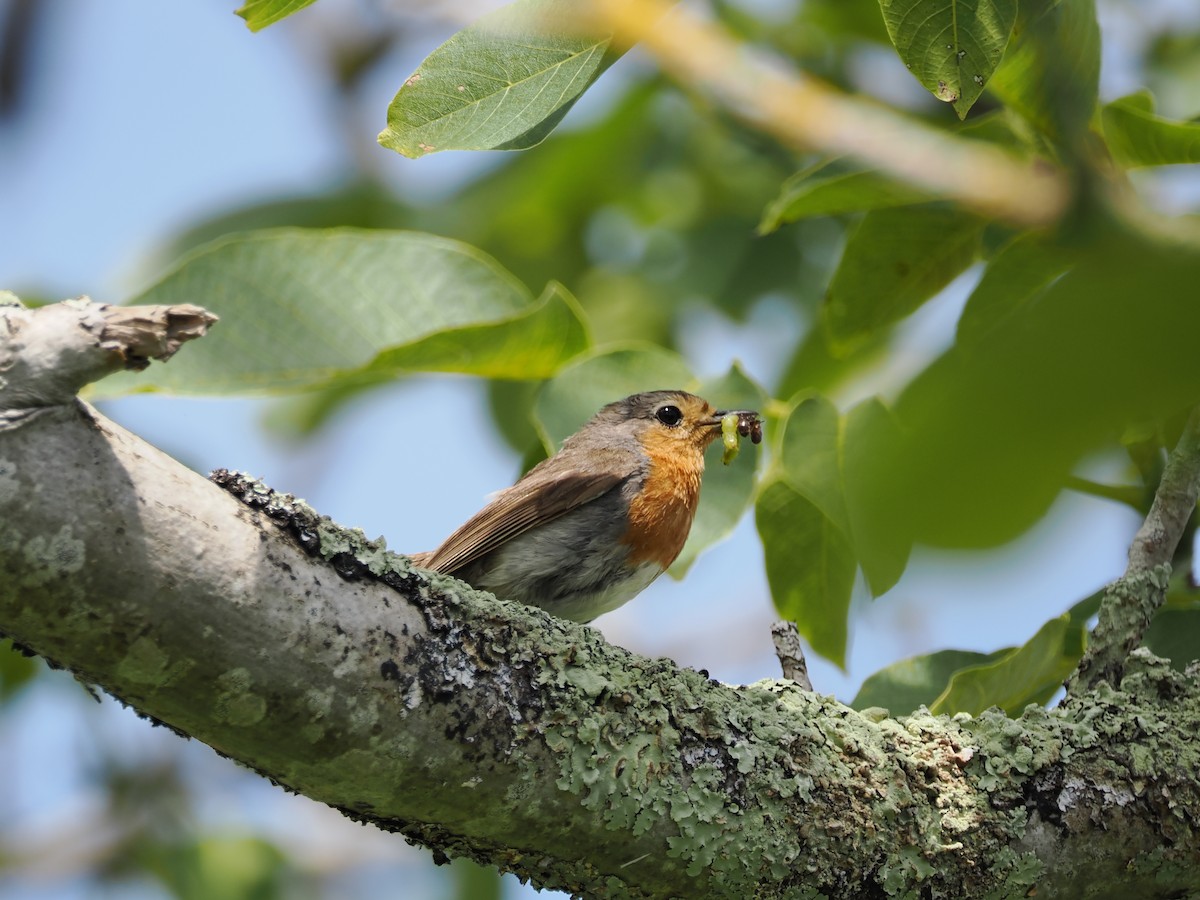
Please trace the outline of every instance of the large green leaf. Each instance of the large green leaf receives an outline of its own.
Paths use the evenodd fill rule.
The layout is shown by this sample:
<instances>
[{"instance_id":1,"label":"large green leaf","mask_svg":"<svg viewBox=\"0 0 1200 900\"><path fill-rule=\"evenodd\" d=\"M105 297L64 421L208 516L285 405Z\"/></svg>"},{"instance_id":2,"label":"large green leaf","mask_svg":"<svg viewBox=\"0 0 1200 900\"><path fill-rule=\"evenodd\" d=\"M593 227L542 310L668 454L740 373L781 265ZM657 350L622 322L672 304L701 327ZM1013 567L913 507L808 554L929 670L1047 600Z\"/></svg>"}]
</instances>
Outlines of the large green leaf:
<instances>
[{"instance_id":1,"label":"large green leaf","mask_svg":"<svg viewBox=\"0 0 1200 900\"><path fill-rule=\"evenodd\" d=\"M236 10L236 14L244 19L248 27L253 31L258 31L312 4L316 0L247 0L242 7Z\"/></svg>"},{"instance_id":2,"label":"large green leaf","mask_svg":"<svg viewBox=\"0 0 1200 900\"><path fill-rule=\"evenodd\" d=\"M1004 55L1017 15L1017 0L879 0L889 35L901 58L921 83L939 99L951 103L960 118L964 118L981 93Z\"/></svg>"},{"instance_id":3,"label":"large green leaf","mask_svg":"<svg viewBox=\"0 0 1200 900\"><path fill-rule=\"evenodd\" d=\"M1019 235L1003 246L990 261L979 283L969 298L958 323L957 340L962 345L985 340L989 332L1007 319L1017 316L1030 304L1034 302L1051 283L1069 269L1072 263L1072 254L1068 249L1056 244L1045 235L1035 232L1027 232Z\"/></svg>"},{"instance_id":4,"label":"large green leaf","mask_svg":"<svg viewBox=\"0 0 1200 900\"><path fill-rule=\"evenodd\" d=\"M716 406L726 408L761 408L763 391L736 366L718 379L699 384L681 357L654 345L612 348L582 357L564 368L540 389L534 408L535 423L551 452L590 418L600 407L630 394L651 390L679 388L699 393ZM717 463L718 451L710 450L700 502L687 543L671 569L671 574L680 578L701 551L729 534L745 511L753 495L759 451L744 441L742 451L728 468Z\"/></svg>"},{"instance_id":5,"label":"large green leaf","mask_svg":"<svg viewBox=\"0 0 1200 900\"><path fill-rule=\"evenodd\" d=\"M1200 278L1200 251L1183 243L1159 245L1125 232L1097 242L1084 253L1076 251L1077 264L1031 302L988 328L985 339L958 343L912 381L892 406L903 435L900 441L884 441L869 451L890 463L890 478L877 484L880 511L891 516L879 526L900 529L916 540L943 546L986 546L1012 539L1046 511L1082 455L1111 444L1126 426L1165 418L1200 401L1200 366L1196 365L1195 335L1200 332L1200 304L1189 301Z\"/></svg>"},{"instance_id":6,"label":"large green leaf","mask_svg":"<svg viewBox=\"0 0 1200 900\"><path fill-rule=\"evenodd\" d=\"M850 543L839 527L814 504L782 478L776 478L761 488L756 504L756 524L762 541L767 575L775 606L782 617L794 622L815 652L844 667L848 630L847 619L857 565Z\"/></svg>"},{"instance_id":7,"label":"large green leaf","mask_svg":"<svg viewBox=\"0 0 1200 900\"><path fill-rule=\"evenodd\" d=\"M569 0L517 0L456 34L430 54L396 94L388 110L388 126L379 136L379 143L413 159L440 150L524 149L542 141L589 85L617 58L609 52L610 36L581 32L578 20L579 5Z\"/></svg>"},{"instance_id":8,"label":"large green leaf","mask_svg":"<svg viewBox=\"0 0 1200 900\"><path fill-rule=\"evenodd\" d=\"M850 236L827 293L822 310L832 343L843 352L913 312L972 264L979 254L985 222L976 216L942 204L869 211Z\"/></svg>"},{"instance_id":9,"label":"large green leaf","mask_svg":"<svg viewBox=\"0 0 1200 900\"><path fill-rule=\"evenodd\" d=\"M842 418L836 407L825 397L817 395L804 398L795 405L785 422L780 459L789 484L812 503L849 538L852 534L845 501L842 462L843 443Z\"/></svg>"},{"instance_id":10,"label":"large green leaf","mask_svg":"<svg viewBox=\"0 0 1200 900\"><path fill-rule=\"evenodd\" d=\"M778 195L767 207L758 227L760 235L773 232L783 224L811 217L834 215L913 204L929 200L929 194L875 172L866 170L836 160L823 163L798 173L784 182Z\"/></svg>"},{"instance_id":11,"label":"large green leaf","mask_svg":"<svg viewBox=\"0 0 1200 900\"><path fill-rule=\"evenodd\" d=\"M1200 163L1200 121L1178 122L1155 115L1153 96L1146 90L1120 98L1105 106L1102 111L1102 123L1109 148L1116 160L1123 165L1132 168L1136 167Z\"/></svg>"},{"instance_id":12,"label":"large green leaf","mask_svg":"<svg viewBox=\"0 0 1200 900\"><path fill-rule=\"evenodd\" d=\"M988 664L1009 653L1009 648L989 654L974 651L944 650L900 661L878 671L867 678L850 705L860 710L870 707L886 707L893 715L905 715L923 705L929 707L942 694L952 676L962 669Z\"/></svg>"},{"instance_id":13,"label":"large green leaf","mask_svg":"<svg viewBox=\"0 0 1200 900\"><path fill-rule=\"evenodd\" d=\"M945 690L929 708L935 714L949 714L965 712L975 715L992 706L998 706L1011 715L1017 715L1030 703L1045 703L1074 669L1083 651L1084 630L1068 613L1049 621L1024 645L1002 654L994 661L964 669L954 674Z\"/></svg>"},{"instance_id":14,"label":"large green leaf","mask_svg":"<svg viewBox=\"0 0 1200 900\"><path fill-rule=\"evenodd\" d=\"M905 570L911 551L911 541L908 529L891 527L896 517L903 517L904 510L888 506L894 495L887 487L896 476L889 449L899 446L901 438L900 429L890 409L876 396L860 402L845 415L843 428L844 444L842 462L847 510L856 554L872 595L879 596L894 586Z\"/></svg>"},{"instance_id":15,"label":"large green leaf","mask_svg":"<svg viewBox=\"0 0 1200 900\"><path fill-rule=\"evenodd\" d=\"M988 86L1008 106L1020 114L1069 153L1085 134L1098 97L1101 50L1100 35L1094 0L1060 0L1052 3L1023 4L1018 25L1018 36Z\"/></svg>"},{"instance_id":16,"label":"large green leaf","mask_svg":"<svg viewBox=\"0 0 1200 900\"><path fill-rule=\"evenodd\" d=\"M155 366L140 375L107 378L96 386L105 396L132 390L160 390L193 394L245 394L375 382L405 371L458 372L496 377L547 377L586 347L589 338L576 303L562 287L552 284L538 300L490 257L462 243L422 233L336 229L319 231L279 230L240 235L203 247L133 302L144 304L200 303L222 317L212 333L163 366Z\"/></svg>"}]
</instances>

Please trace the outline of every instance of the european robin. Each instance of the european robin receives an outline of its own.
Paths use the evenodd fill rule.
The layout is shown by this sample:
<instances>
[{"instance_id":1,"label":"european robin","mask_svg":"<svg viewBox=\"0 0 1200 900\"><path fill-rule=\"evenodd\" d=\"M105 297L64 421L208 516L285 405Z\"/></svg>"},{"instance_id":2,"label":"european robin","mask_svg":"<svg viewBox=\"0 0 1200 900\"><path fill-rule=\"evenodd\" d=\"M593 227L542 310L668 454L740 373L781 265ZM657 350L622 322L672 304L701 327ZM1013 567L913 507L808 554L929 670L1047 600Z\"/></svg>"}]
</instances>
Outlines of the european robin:
<instances>
[{"instance_id":1,"label":"european robin","mask_svg":"<svg viewBox=\"0 0 1200 900\"><path fill-rule=\"evenodd\" d=\"M717 411L701 397L675 389L638 393L604 407L577 432L566 440L558 453L536 465L514 485L501 491L434 551L413 555L415 565L453 576L499 597L541 607L559 617L586 622L629 601L663 573L678 556L690 531L699 498L705 450L722 431L722 418L736 414L738 433L761 439L761 419L754 411Z\"/></svg>"}]
</instances>

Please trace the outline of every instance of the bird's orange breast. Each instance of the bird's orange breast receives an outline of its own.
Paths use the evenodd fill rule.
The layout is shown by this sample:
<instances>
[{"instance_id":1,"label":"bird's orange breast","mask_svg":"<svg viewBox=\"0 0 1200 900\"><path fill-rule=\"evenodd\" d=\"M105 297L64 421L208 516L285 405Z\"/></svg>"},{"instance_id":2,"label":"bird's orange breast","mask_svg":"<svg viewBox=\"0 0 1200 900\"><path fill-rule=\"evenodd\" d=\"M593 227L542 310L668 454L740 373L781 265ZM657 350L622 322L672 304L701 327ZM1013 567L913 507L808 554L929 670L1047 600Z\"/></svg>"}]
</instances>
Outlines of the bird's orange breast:
<instances>
[{"instance_id":1,"label":"bird's orange breast","mask_svg":"<svg viewBox=\"0 0 1200 900\"><path fill-rule=\"evenodd\" d=\"M689 533L699 498L701 479L704 468L703 446L697 447L675 435L653 433L643 436L642 445L650 460L649 469L641 491L631 500L628 512L628 528L622 542L630 547L629 564L634 566L647 562L656 562L664 569L668 568L680 553Z\"/></svg>"}]
</instances>

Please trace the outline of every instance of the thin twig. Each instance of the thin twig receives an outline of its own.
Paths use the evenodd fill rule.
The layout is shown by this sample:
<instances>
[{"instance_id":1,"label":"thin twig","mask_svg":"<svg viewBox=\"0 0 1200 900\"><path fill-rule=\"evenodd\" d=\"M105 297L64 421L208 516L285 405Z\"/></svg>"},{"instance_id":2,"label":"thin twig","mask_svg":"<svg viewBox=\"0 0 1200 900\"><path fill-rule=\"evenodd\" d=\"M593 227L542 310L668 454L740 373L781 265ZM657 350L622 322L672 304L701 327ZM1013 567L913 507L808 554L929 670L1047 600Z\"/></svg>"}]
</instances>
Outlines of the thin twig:
<instances>
[{"instance_id":1,"label":"thin twig","mask_svg":"<svg viewBox=\"0 0 1200 900\"><path fill-rule=\"evenodd\" d=\"M1101 604L1098 623L1091 636L1089 647L1066 686L1068 700L1104 680L1116 685L1123 673L1124 663L1132 649L1138 645L1153 616L1165 599L1173 556L1200 495L1200 406L1190 414L1178 443L1169 456L1150 511L1131 544L1127 569L1124 575L1109 587Z\"/></svg>"},{"instance_id":2,"label":"thin twig","mask_svg":"<svg viewBox=\"0 0 1200 900\"><path fill-rule=\"evenodd\" d=\"M780 662L784 678L795 682L804 690L809 691L813 689L808 673L806 660L796 623L788 621L779 621L772 625L771 632L776 654Z\"/></svg>"},{"instance_id":3,"label":"thin twig","mask_svg":"<svg viewBox=\"0 0 1200 900\"><path fill-rule=\"evenodd\" d=\"M1140 512L1144 509L1143 503L1145 495L1143 489L1137 486L1117 485L1109 485L1074 476L1068 476L1064 486L1068 489L1081 493L1126 504Z\"/></svg>"},{"instance_id":4,"label":"thin twig","mask_svg":"<svg viewBox=\"0 0 1200 900\"><path fill-rule=\"evenodd\" d=\"M1030 164L995 146L959 138L927 126L871 101L848 95L827 84L785 68L782 63L744 45L716 23L704 22L663 0L592 0L591 7L601 26L613 30L622 44L640 43L665 70L681 82L705 90L746 123L787 143L833 155L850 155L881 172L982 213L1022 225L1046 225L1058 220L1067 208L1070 192L1063 172ZM657 28L669 11L670 19Z\"/></svg>"}]
</instances>

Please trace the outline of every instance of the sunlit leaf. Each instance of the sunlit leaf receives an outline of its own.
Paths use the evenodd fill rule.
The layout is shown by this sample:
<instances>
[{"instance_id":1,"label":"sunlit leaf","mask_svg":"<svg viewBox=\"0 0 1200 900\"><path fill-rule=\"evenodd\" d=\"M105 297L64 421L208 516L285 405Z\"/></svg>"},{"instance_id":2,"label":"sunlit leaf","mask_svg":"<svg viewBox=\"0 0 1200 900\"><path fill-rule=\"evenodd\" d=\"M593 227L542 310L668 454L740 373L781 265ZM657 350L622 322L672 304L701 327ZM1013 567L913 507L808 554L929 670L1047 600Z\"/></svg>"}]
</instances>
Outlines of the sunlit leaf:
<instances>
[{"instance_id":1,"label":"sunlit leaf","mask_svg":"<svg viewBox=\"0 0 1200 900\"><path fill-rule=\"evenodd\" d=\"M576 19L580 7L569 0L517 0L456 34L430 54L399 91L388 109L388 127L379 135L379 143L413 159L440 150L524 149L539 143L601 72L617 58L608 52L610 36L583 32Z\"/></svg>"},{"instance_id":2,"label":"sunlit leaf","mask_svg":"<svg viewBox=\"0 0 1200 900\"><path fill-rule=\"evenodd\" d=\"M1016 20L1017 0L879 0L889 35L901 58L921 83L939 99L952 104L959 118L964 118L977 99L1003 56Z\"/></svg>"},{"instance_id":3,"label":"sunlit leaf","mask_svg":"<svg viewBox=\"0 0 1200 900\"><path fill-rule=\"evenodd\" d=\"M1011 652L1007 649L988 654L974 651L945 650L900 661L878 671L867 678L850 705L859 710L874 707L886 708L894 715L905 715L923 705L928 707L935 702L945 689L951 677L960 670L991 663Z\"/></svg>"},{"instance_id":4,"label":"sunlit leaf","mask_svg":"<svg viewBox=\"0 0 1200 900\"><path fill-rule=\"evenodd\" d=\"M1146 90L1121 98L1105 106L1102 111L1103 127L1110 151L1119 163L1130 168L1136 167L1200 163L1200 122L1178 122L1155 115L1153 96Z\"/></svg>"},{"instance_id":5,"label":"sunlit leaf","mask_svg":"<svg viewBox=\"0 0 1200 900\"><path fill-rule=\"evenodd\" d=\"M236 10L236 14L244 19L251 31L258 31L312 4L316 0L247 0L242 7Z\"/></svg>"},{"instance_id":6,"label":"sunlit leaf","mask_svg":"<svg viewBox=\"0 0 1200 900\"><path fill-rule=\"evenodd\" d=\"M200 303L222 318L209 336L187 347L166 366L155 366L137 375L105 379L96 386L103 395L146 389L193 394L240 394L295 390L333 384L372 383L401 371L444 371L503 377L546 377L587 346L588 336L577 305L561 286L550 285L539 300L488 256L462 243L422 233L334 229L321 231L281 230L244 234L210 244L185 259L177 269L132 302L142 304Z\"/></svg>"},{"instance_id":7,"label":"sunlit leaf","mask_svg":"<svg viewBox=\"0 0 1200 900\"><path fill-rule=\"evenodd\" d=\"M834 346L843 351L913 312L960 274L978 257L985 221L955 208L939 204L869 211L850 236L827 293L823 307L824 320Z\"/></svg>"},{"instance_id":8,"label":"sunlit leaf","mask_svg":"<svg viewBox=\"0 0 1200 900\"><path fill-rule=\"evenodd\" d=\"M847 618L857 564L849 541L837 526L815 505L784 480L776 479L766 484L760 491L756 504L756 524L762 541L767 575L775 605L781 617L793 621L815 652L844 667L848 629Z\"/></svg>"}]
</instances>

